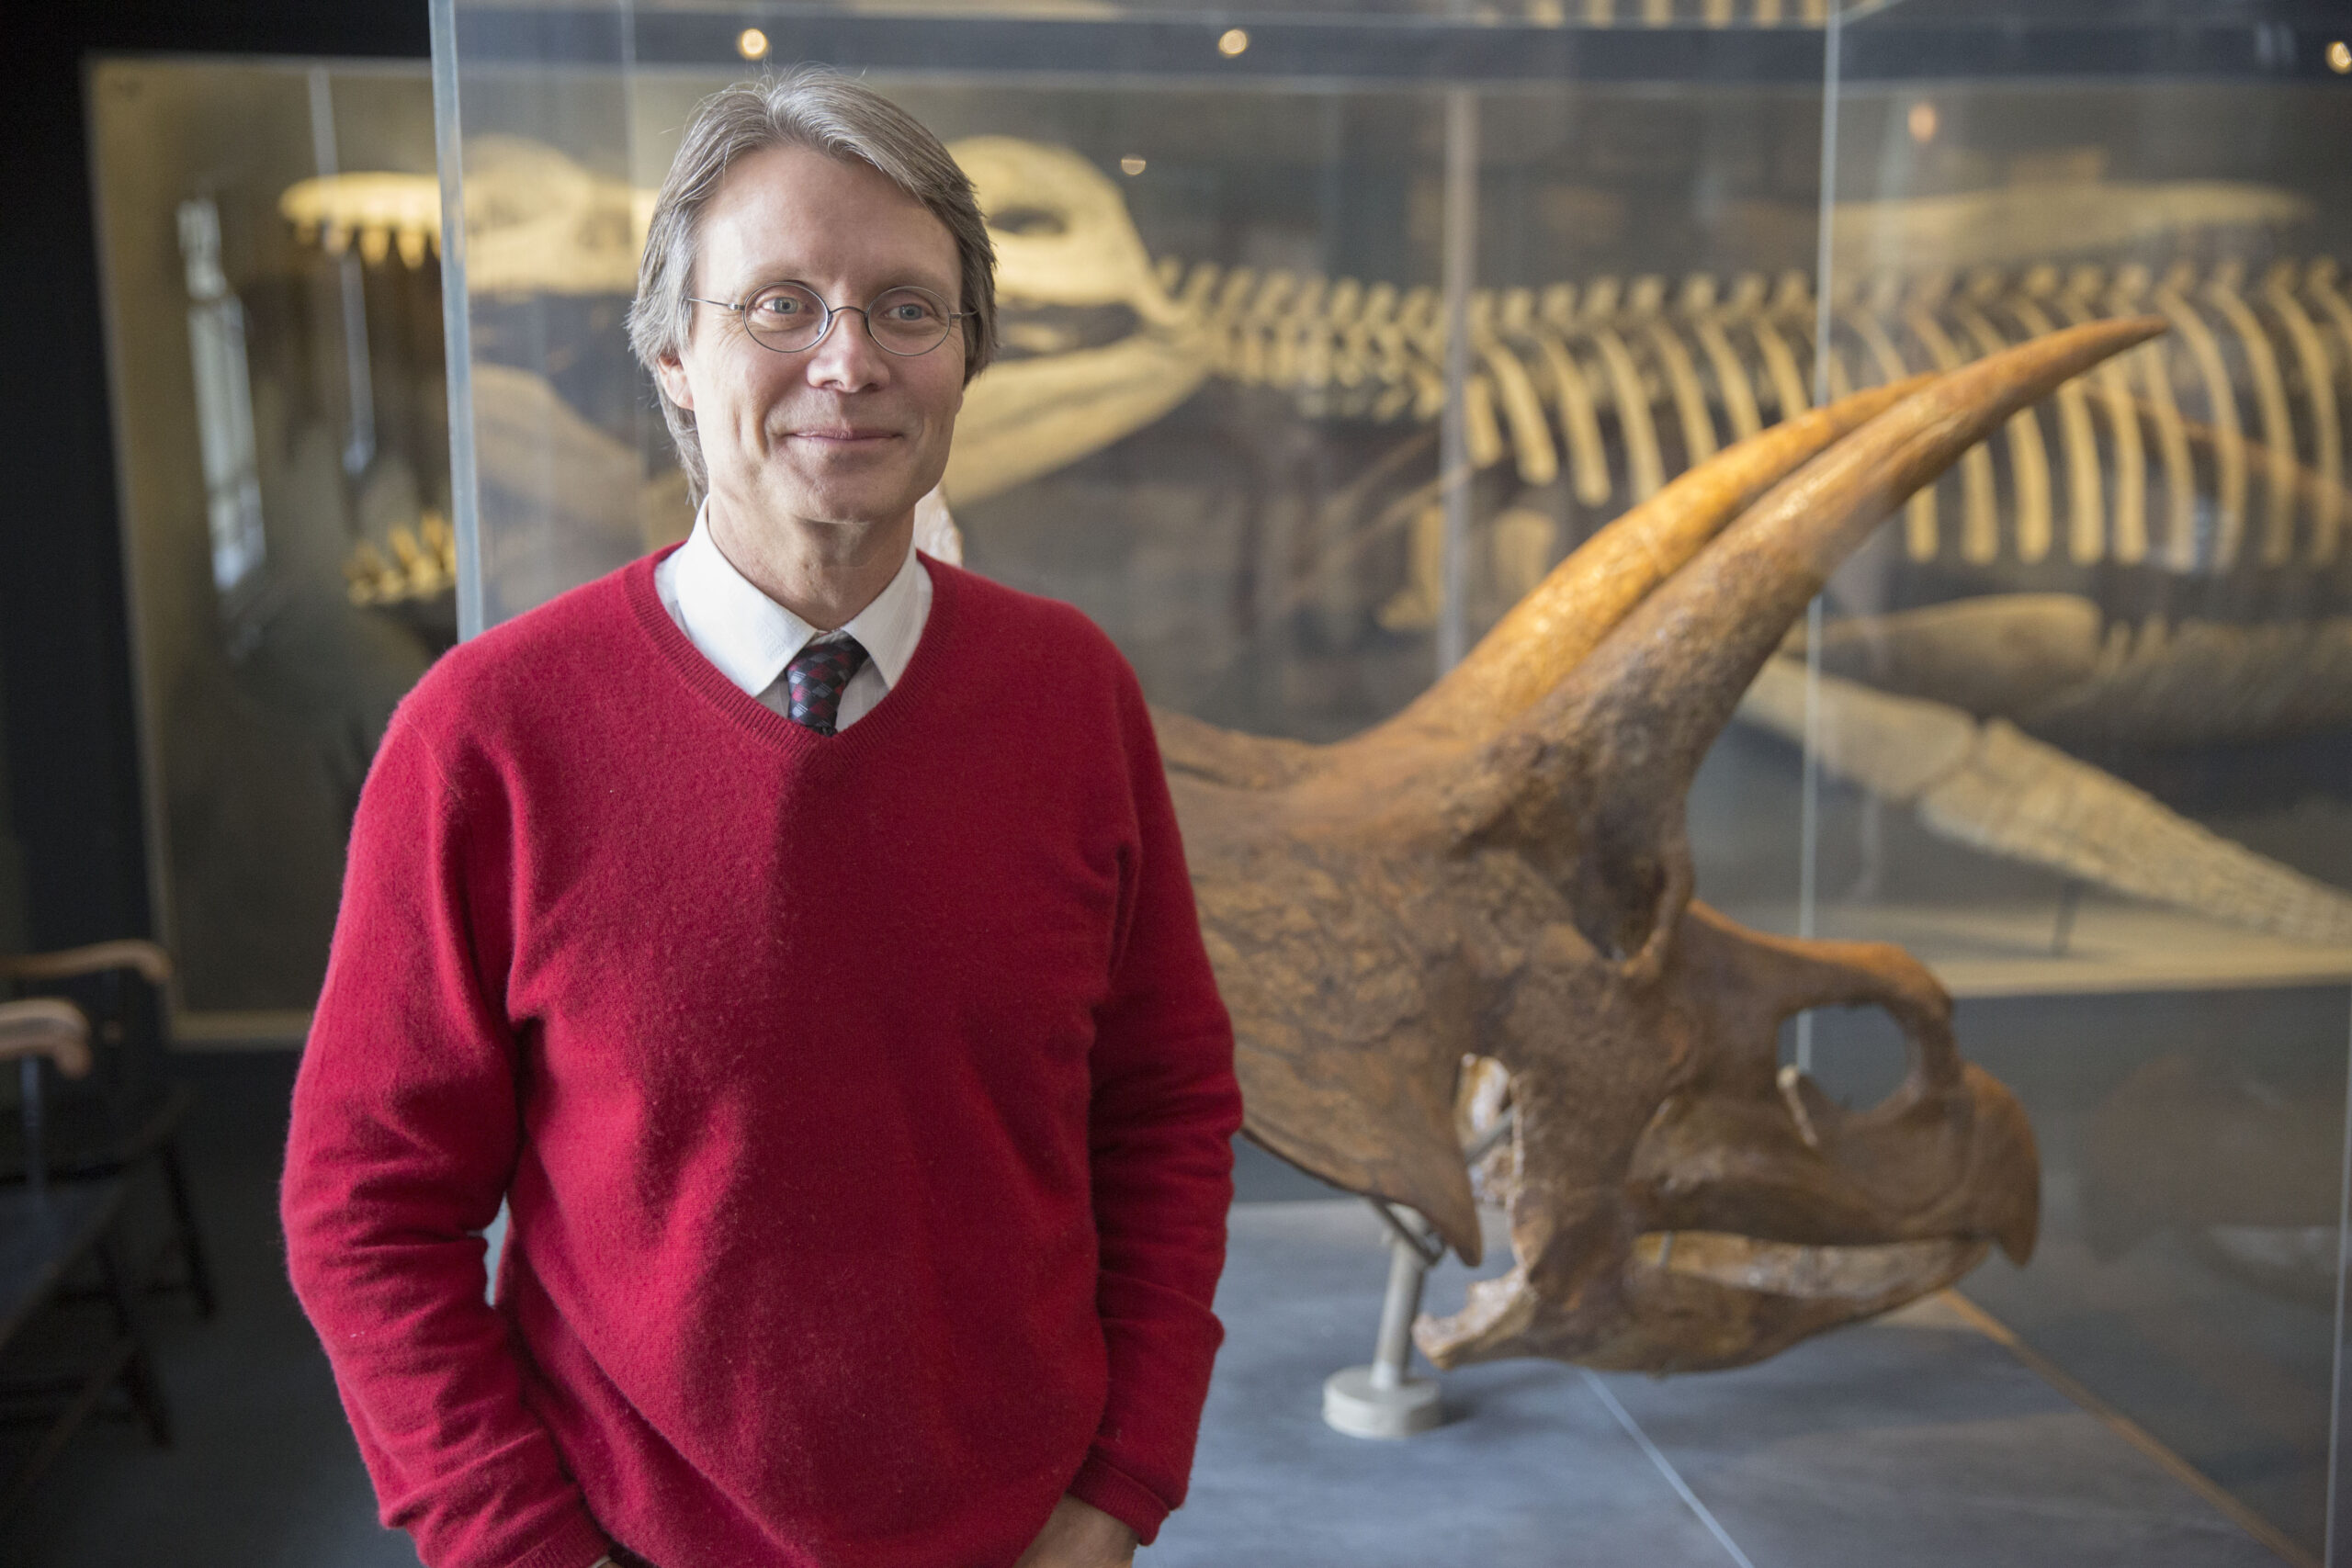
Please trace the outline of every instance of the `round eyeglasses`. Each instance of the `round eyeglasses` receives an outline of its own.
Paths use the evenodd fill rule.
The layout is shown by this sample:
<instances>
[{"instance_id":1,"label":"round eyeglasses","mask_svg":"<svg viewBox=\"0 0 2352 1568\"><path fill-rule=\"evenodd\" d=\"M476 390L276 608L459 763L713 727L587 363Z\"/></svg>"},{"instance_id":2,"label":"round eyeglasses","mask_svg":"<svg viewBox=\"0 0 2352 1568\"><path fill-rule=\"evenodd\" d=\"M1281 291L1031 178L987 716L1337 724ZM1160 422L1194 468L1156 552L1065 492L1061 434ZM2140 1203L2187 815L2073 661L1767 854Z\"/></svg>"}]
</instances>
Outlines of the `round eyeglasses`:
<instances>
[{"instance_id":1,"label":"round eyeglasses","mask_svg":"<svg viewBox=\"0 0 2352 1568\"><path fill-rule=\"evenodd\" d=\"M967 313L949 310L944 301L926 289L907 285L888 289L865 306L829 306L815 291L798 283L779 283L763 287L740 304L689 297L693 300L740 314L752 339L765 348L786 354L812 349L825 339L839 315L854 311L865 317L868 334L877 346L896 355L916 356L935 349Z\"/></svg>"}]
</instances>

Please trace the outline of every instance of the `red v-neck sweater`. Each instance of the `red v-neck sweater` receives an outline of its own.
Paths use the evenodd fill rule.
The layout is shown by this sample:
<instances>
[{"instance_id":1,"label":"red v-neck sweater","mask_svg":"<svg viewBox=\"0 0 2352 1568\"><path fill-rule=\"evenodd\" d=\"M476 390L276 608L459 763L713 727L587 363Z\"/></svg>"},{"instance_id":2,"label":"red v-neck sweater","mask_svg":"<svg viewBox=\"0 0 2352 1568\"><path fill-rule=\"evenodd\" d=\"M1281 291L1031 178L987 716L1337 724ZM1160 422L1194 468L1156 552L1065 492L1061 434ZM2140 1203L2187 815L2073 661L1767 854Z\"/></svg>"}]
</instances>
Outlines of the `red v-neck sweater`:
<instances>
[{"instance_id":1,"label":"red v-neck sweater","mask_svg":"<svg viewBox=\"0 0 2352 1568\"><path fill-rule=\"evenodd\" d=\"M659 604L649 558L451 651L402 705L370 773L356 819L334 953L297 1086L282 1198L292 1279L328 1352L388 1523L411 1530L433 1568L585 1568L614 1541L665 1568L1004 1568L1068 1490L1150 1535L1182 1496L1219 1327L1213 1314L1238 1111L1228 1022L1214 989L1148 713L1127 665L1082 615L933 562L934 604L912 660L880 707L836 737L818 737L746 697L697 653ZM512 1211L494 1309L485 1303L482 1241L503 1196Z\"/></svg>"}]
</instances>

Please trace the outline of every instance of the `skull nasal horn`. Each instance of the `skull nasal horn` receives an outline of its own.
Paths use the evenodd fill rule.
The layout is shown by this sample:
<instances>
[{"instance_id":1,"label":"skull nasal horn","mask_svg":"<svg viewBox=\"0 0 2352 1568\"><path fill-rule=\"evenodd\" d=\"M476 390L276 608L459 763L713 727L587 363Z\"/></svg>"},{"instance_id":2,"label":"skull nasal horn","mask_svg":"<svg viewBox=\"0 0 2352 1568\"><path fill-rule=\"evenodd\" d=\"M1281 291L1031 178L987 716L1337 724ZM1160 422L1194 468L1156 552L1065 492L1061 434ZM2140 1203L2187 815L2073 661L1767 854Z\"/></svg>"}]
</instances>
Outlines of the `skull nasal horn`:
<instances>
[{"instance_id":1,"label":"skull nasal horn","mask_svg":"<svg viewBox=\"0 0 2352 1568\"><path fill-rule=\"evenodd\" d=\"M1527 710L1589 653L1629 612L1776 483L1826 447L1934 379L1932 373L1864 390L1785 421L1706 460L1602 528L1561 562L1487 633L1461 663L1381 728L1419 734L1484 739Z\"/></svg>"},{"instance_id":2,"label":"skull nasal horn","mask_svg":"<svg viewBox=\"0 0 2352 1568\"><path fill-rule=\"evenodd\" d=\"M2010 416L2090 367L2166 330L2163 318L2141 317L2063 330L1937 377L1845 435L1777 485L1625 615L1562 680L1473 755L1445 803L1446 821L1459 841L1508 842L1569 895L1580 929L1602 949L1630 955L1635 976L1654 976L1664 961L1664 943L1690 889L1684 800L1694 772L1759 669L1833 570L1886 517Z\"/></svg>"}]
</instances>

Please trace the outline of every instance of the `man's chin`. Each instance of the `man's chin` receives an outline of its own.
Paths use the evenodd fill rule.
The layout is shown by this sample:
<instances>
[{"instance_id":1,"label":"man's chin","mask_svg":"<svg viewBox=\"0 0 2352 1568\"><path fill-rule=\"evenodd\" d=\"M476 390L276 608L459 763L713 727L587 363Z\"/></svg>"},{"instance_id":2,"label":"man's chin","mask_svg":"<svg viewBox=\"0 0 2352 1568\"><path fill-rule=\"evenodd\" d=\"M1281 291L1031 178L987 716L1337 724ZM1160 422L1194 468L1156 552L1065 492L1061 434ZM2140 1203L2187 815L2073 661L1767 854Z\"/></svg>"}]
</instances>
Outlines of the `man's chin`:
<instances>
[{"instance_id":1,"label":"man's chin","mask_svg":"<svg viewBox=\"0 0 2352 1568\"><path fill-rule=\"evenodd\" d=\"M849 529L870 529L899 525L910 519L921 491L910 492L904 484L862 486L806 486L776 500L772 514L794 517L814 525Z\"/></svg>"}]
</instances>

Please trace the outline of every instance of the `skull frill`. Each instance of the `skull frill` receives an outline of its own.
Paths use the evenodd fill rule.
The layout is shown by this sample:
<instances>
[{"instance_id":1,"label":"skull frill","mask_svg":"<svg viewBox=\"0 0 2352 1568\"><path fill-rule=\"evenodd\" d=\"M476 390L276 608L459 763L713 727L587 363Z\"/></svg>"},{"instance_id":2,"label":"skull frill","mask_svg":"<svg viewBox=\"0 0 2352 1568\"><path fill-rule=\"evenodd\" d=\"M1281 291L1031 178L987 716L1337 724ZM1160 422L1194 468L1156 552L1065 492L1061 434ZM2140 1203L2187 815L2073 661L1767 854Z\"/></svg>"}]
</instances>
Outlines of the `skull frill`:
<instances>
[{"instance_id":1,"label":"skull frill","mask_svg":"<svg viewBox=\"0 0 2352 1568\"><path fill-rule=\"evenodd\" d=\"M2076 374L2164 329L2144 317L2075 327L1942 375L1858 394L1767 431L1694 470L1605 529L1556 568L1454 671L1388 723L1329 747L1247 737L1165 713L1158 719L1209 951L1235 1022L1249 1135L1327 1182L1418 1211L1466 1261L1480 1258L1480 1230L1454 1111L1466 1060L1499 1063L1513 1113L1507 1190L1514 1268L1473 1288L1462 1312L1418 1323L1418 1343L1440 1367L1521 1355L1660 1373L1741 1365L1950 1284L1997 1245L2022 1262L2037 1237L2040 1167L2029 1122L2014 1095L1958 1055L1947 994L1922 964L1892 945L1785 940L1746 930L1693 899L1684 802L1695 770L1749 683L1832 570L1884 518L2007 418ZM1804 1008L1883 1007L1908 1042L1908 1076L1882 1105L1852 1112L1777 1062L1779 1025Z\"/></svg>"}]
</instances>

